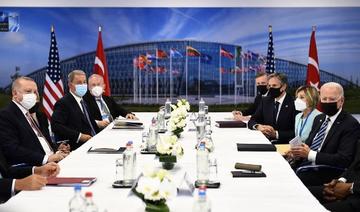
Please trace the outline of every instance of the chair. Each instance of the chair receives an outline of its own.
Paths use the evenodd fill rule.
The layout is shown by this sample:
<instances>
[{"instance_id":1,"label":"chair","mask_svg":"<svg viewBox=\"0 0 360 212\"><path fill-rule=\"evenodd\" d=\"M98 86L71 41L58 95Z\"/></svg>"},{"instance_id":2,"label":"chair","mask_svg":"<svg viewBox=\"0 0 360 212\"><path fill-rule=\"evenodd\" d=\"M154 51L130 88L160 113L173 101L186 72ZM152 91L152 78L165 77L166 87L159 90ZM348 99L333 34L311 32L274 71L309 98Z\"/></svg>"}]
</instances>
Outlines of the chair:
<instances>
[{"instance_id":1,"label":"chair","mask_svg":"<svg viewBox=\"0 0 360 212\"><path fill-rule=\"evenodd\" d=\"M332 179L336 179L337 178L346 170L345 168L327 165L306 165L300 167L296 169L296 174L303 182L306 186L312 186L313 184L317 185L318 184L322 184L326 182L330 182ZM356 161L360 156L360 138L357 143L356 151L354 161ZM322 179L317 179L316 175L317 176L322 176ZM303 179L309 179L311 178L311 182L306 182L308 181ZM306 177L308 176L312 176L313 177Z\"/></svg>"}]
</instances>

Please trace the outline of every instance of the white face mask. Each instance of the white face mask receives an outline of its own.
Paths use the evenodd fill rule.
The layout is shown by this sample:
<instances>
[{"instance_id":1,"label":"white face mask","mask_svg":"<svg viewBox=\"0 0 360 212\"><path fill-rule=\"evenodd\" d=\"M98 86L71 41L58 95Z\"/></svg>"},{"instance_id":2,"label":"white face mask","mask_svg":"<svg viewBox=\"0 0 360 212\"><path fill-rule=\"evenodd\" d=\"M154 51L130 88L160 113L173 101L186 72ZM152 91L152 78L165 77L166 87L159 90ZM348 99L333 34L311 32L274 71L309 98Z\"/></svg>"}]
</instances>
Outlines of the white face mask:
<instances>
[{"instance_id":1,"label":"white face mask","mask_svg":"<svg viewBox=\"0 0 360 212\"><path fill-rule=\"evenodd\" d=\"M20 103L24 108L28 110L32 108L36 103L37 97L37 95L33 93L28 93L30 94L23 94L23 98L21 102Z\"/></svg>"},{"instance_id":2,"label":"white face mask","mask_svg":"<svg viewBox=\"0 0 360 212\"><path fill-rule=\"evenodd\" d=\"M103 91L103 87L99 86L96 86L91 89L91 93L96 97L100 97L102 95Z\"/></svg>"},{"instance_id":3,"label":"white face mask","mask_svg":"<svg viewBox=\"0 0 360 212\"><path fill-rule=\"evenodd\" d=\"M298 98L294 101L295 107L295 109L298 111L304 111L307 107L306 102L305 102L302 100Z\"/></svg>"}]
</instances>

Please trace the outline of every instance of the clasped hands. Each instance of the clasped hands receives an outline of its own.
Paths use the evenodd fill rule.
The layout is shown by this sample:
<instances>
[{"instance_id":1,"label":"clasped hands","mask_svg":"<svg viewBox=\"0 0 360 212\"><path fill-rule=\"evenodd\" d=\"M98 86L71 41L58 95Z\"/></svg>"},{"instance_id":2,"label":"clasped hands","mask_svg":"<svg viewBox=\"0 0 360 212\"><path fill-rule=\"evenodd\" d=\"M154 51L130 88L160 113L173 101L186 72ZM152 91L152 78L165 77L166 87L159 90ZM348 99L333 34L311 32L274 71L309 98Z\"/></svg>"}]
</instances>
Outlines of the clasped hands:
<instances>
[{"instance_id":1,"label":"clasped hands","mask_svg":"<svg viewBox=\"0 0 360 212\"><path fill-rule=\"evenodd\" d=\"M272 126L268 125L266 125L258 124L256 129L262 132L267 138L272 139L276 139L276 131Z\"/></svg>"},{"instance_id":2,"label":"clasped hands","mask_svg":"<svg viewBox=\"0 0 360 212\"><path fill-rule=\"evenodd\" d=\"M330 201L341 200L345 198L349 195L351 194L350 190L352 183L345 183L335 179L330 182L331 183L324 184L323 194L325 200Z\"/></svg>"}]
</instances>

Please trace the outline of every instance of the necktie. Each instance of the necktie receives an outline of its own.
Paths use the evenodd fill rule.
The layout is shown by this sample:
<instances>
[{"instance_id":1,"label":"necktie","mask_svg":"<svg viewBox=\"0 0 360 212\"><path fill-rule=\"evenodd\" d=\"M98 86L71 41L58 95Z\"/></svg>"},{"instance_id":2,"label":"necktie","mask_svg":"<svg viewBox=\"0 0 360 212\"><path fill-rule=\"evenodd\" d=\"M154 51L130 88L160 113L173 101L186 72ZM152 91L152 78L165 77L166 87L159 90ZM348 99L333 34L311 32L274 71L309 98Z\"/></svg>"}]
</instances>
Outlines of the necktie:
<instances>
[{"instance_id":1,"label":"necktie","mask_svg":"<svg viewBox=\"0 0 360 212\"><path fill-rule=\"evenodd\" d=\"M319 130L315 136L312 143L310 147L311 150L316 151L318 150L325 137L327 127L330 120L330 118L327 118L322 124Z\"/></svg>"},{"instance_id":2,"label":"necktie","mask_svg":"<svg viewBox=\"0 0 360 212\"><path fill-rule=\"evenodd\" d=\"M113 118L107 106L101 98L97 98L96 101L98 101L100 103L101 113L107 114L106 115L107 117L110 122L114 121L113 120Z\"/></svg>"},{"instance_id":3,"label":"necktie","mask_svg":"<svg viewBox=\"0 0 360 212\"><path fill-rule=\"evenodd\" d=\"M36 131L38 137L42 137L46 142L49 147L50 150L54 152L53 148L52 147L49 142L43 134L41 130L39 128L37 124L30 114L31 113L27 112L26 115L27 118L30 123L31 127Z\"/></svg>"},{"instance_id":4,"label":"necktie","mask_svg":"<svg viewBox=\"0 0 360 212\"><path fill-rule=\"evenodd\" d=\"M279 108L280 103L277 101L274 103L273 117L274 119L274 124L278 123L277 122L277 116Z\"/></svg>"},{"instance_id":5,"label":"necktie","mask_svg":"<svg viewBox=\"0 0 360 212\"><path fill-rule=\"evenodd\" d=\"M80 102L83 110L83 114L84 114L87 121L91 129L91 134L92 136L96 135L96 133L92 124L90 118L87 108L87 107L84 101L82 99Z\"/></svg>"}]
</instances>

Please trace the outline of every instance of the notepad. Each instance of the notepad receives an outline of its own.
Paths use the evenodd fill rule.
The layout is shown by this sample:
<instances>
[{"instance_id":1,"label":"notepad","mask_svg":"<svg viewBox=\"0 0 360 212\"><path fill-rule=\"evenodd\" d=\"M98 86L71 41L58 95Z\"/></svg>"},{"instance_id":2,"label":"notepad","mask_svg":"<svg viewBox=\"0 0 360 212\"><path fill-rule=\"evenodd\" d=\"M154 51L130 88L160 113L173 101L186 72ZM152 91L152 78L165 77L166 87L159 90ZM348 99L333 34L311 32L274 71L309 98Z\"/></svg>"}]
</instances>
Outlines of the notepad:
<instances>
[{"instance_id":1,"label":"notepad","mask_svg":"<svg viewBox=\"0 0 360 212\"><path fill-rule=\"evenodd\" d=\"M89 186L94 183L97 179L98 178L92 177L54 177L52 178L48 178L47 181L48 179L47 185L50 186L73 186L77 184L81 185L82 186Z\"/></svg>"},{"instance_id":2,"label":"notepad","mask_svg":"<svg viewBox=\"0 0 360 212\"><path fill-rule=\"evenodd\" d=\"M238 151L276 151L276 147L272 144L245 144L237 143L237 147Z\"/></svg>"},{"instance_id":3,"label":"notepad","mask_svg":"<svg viewBox=\"0 0 360 212\"><path fill-rule=\"evenodd\" d=\"M242 121L216 121L216 126L220 128L246 128L246 123Z\"/></svg>"}]
</instances>

